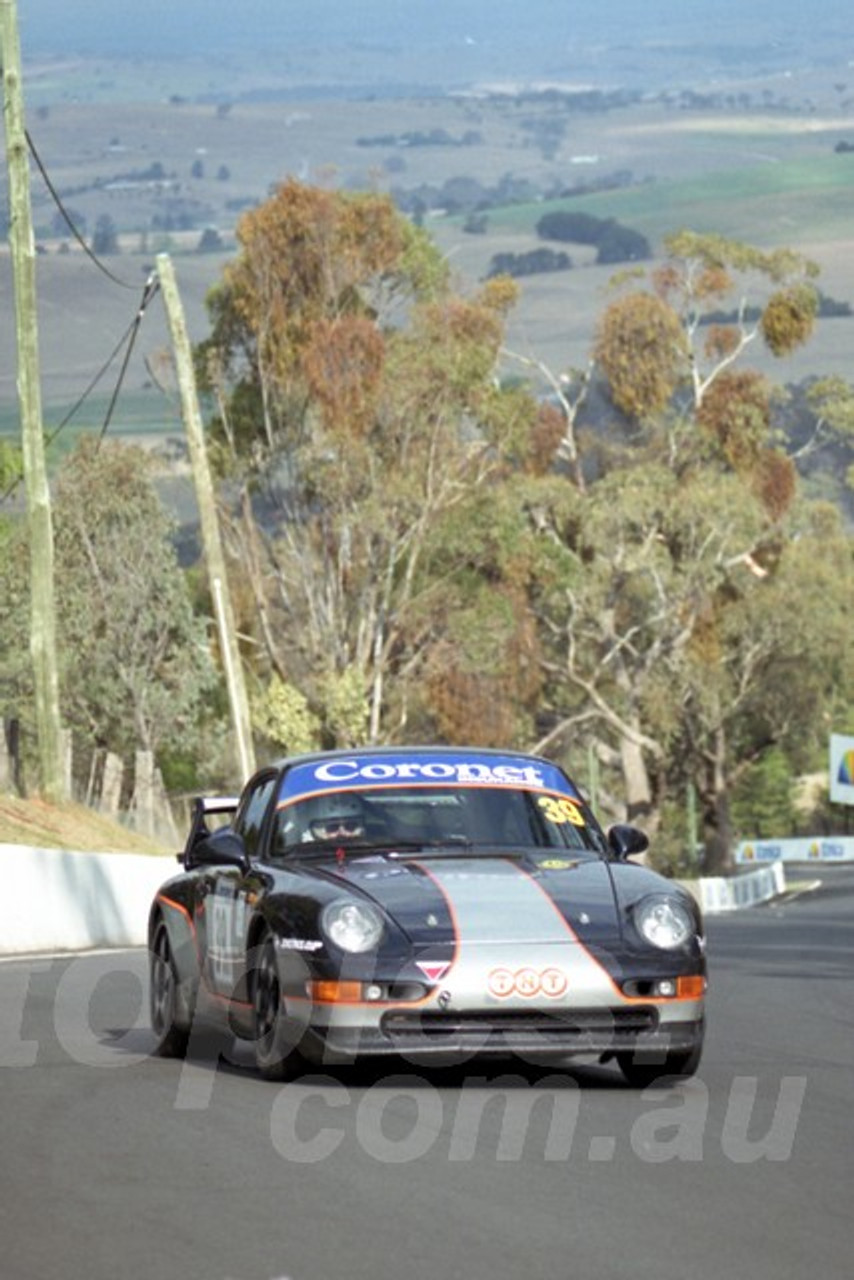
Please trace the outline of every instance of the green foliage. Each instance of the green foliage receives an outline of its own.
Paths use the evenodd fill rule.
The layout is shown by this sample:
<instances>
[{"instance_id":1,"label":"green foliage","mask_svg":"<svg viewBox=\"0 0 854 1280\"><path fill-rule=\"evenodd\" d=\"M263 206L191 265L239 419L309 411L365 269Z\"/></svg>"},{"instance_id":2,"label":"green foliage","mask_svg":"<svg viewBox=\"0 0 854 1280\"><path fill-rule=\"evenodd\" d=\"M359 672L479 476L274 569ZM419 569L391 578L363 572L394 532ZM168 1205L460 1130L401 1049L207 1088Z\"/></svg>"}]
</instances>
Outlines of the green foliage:
<instances>
[{"instance_id":1,"label":"green foliage","mask_svg":"<svg viewBox=\"0 0 854 1280\"><path fill-rule=\"evenodd\" d=\"M325 736L330 745L341 747L363 745L368 738L369 713L364 674L355 666L350 666L341 671L329 671L320 683L320 695Z\"/></svg>"},{"instance_id":2,"label":"green foliage","mask_svg":"<svg viewBox=\"0 0 854 1280\"><path fill-rule=\"evenodd\" d=\"M669 404L678 385L687 374L688 354L686 338L678 317L668 304L655 296L644 292L636 292L616 301L609 306L598 327L595 349L596 358L606 378L614 403L627 416L640 420L661 413Z\"/></svg>"},{"instance_id":3,"label":"green foliage","mask_svg":"<svg viewBox=\"0 0 854 1280\"><path fill-rule=\"evenodd\" d=\"M766 345L773 355L780 357L788 354L807 340L812 333L818 310L818 293L812 285L799 283L777 292L769 300L761 315L760 328Z\"/></svg>"},{"instance_id":4,"label":"green foliage","mask_svg":"<svg viewBox=\"0 0 854 1280\"><path fill-rule=\"evenodd\" d=\"M614 264L622 262L646 260L652 255L649 241L640 233L622 225L612 218L600 218L587 212L555 210L542 216L537 223L536 231L541 238L573 243L593 245L597 247L597 261L601 264Z\"/></svg>"},{"instance_id":5,"label":"green foliage","mask_svg":"<svg viewBox=\"0 0 854 1280\"><path fill-rule=\"evenodd\" d=\"M120 250L117 227L109 214L103 214L97 219L92 239L92 250L94 254L100 257L118 254Z\"/></svg>"},{"instance_id":6,"label":"green foliage","mask_svg":"<svg viewBox=\"0 0 854 1280\"><path fill-rule=\"evenodd\" d=\"M683 230L666 237L664 242L668 255L673 259L697 263L708 269L716 268L743 273L753 272L779 285L801 278L814 279L820 271L816 264L799 253L787 248L764 251L753 246L721 235Z\"/></svg>"},{"instance_id":7,"label":"green foliage","mask_svg":"<svg viewBox=\"0 0 854 1280\"><path fill-rule=\"evenodd\" d=\"M202 791L208 784L208 779L202 776L199 759L188 752L165 750L158 755L158 763L166 792L171 796L190 795Z\"/></svg>"},{"instance_id":8,"label":"green foliage","mask_svg":"<svg viewBox=\"0 0 854 1280\"><path fill-rule=\"evenodd\" d=\"M61 639L63 717L86 739L125 756L139 746L153 750L182 748L193 739L214 676L203 625L193 614L186 583L171 543L172 526L153 488L146 455L135 448L83 438L61 468L57 478L54 514L58 633Z\"/></svg>"},{"instance_id":9,"label":"green foliage","mask_svg":"<svg viewBox=\"0 0 854 1280\"><path fill-rule=\"evenodd\" d=\"M0 438L0 494L3 494L22 477L23 471L22 457L20 447L5 439Z\"/></svg>"},{"instance_id":10,"label":"green foliage","mask_svg":"<svg viewBox=\"0 0 854 1280\"><path fill-rule=\"evenodd\" d=\"M817 436L827 435L832 439L850 444L854 439L854 385L838 377L826 377L816 379L808 386L806 394L807 404L815 416Z\"/></svg>"},{"instance_id":11,"label":"green foliage","mask_svg":"<svg viewBox=\"0 0 854 1280\"><path fill-rule=\"evenodd\" d=\"M363 745L367 739L368 711L364 675L352 666L340 672L328 671L317 682L315 688L316 701L312 707L305 692L274 674L263 692L254 698L252 715L254 728L277 748L288 754L299 754L324 747L343 747Z\"/></svg>"},{"instance_id":12,"label":"green foliage","mask_svg":"<svg viewBox=\"0 0 854 1280\"><path fill-rule=\"evenodd\" d=\"M304 693L274 674L263 694L253 700L252 715L253 727L276 747L288 754L299 754L317 749L320 741L320 722L311 710Z\"/></svg>"},{"instance_id":13,"label":"green foliage","mask_svg":"<svg viewBox=\"0 0 854 1280\"><path fill-rule=\"evenodd\" d=\"M606 265L647 260L652 257L651 247L645 236L634 230L615 223L609 225L598 242L596 262L600 265Z\"/></svg>"},{"instance_id":14,"label":"green foliage","mask_svg":"<svg viewBox=\"0 0 854 1280\"><path fill-rule=\"evenodd\" d=\"M54 504L54 572L62 721L73 730L77 747L104 748L129 760L138 747L190 763L203 738L215 676L203 623L195 616L171 540L172 527L152 486L147 456L138 449L83 438L58 470ZM30 726L33 695L29 653L29 586L26 524L21 520L8 531L8 553L0 557L0 608L5 622L0 687L3 714L16 716Z\"/></svg>"},{"instance_id":15,"label":"green foliage","mask_svg":"<svg viewBox=\"0 0 854 1280\"><path fill-rule=\"evenodd\" d=\"M515 278L545 273L569 270L572 266L572 262L568 254L545 248L541 248L523 253L503 252L496 254L491 258L487 274L489 278L501 275L507 275Z\"/></svg>"},{"instance_id":16,"label":"green foliage","mask_svg":"<svg viewBox=\"0 0 854 1280\"><path fill-rule=\"evenodd\" d=\"M797 822L794 803L796 781L785 752L777 746L765 753L757 763L749 767L735 785L732 798L732 816L735 827L742 839L788 838L793 834Z\"/></svg>"},{"instance_id":17,"label":"green foliage","mask_svg":"<svg viewBox=\"0 0 854 1280\"><path fill-rule=\"evenodd\" d=\"M34 718L33 700L34 696L32 667L29 650L30 619L29 556L25 524L22 520L12 521L0 520L0 615L3 619L3 640L0 665L0 714L5 717L16 718L29 727Z\"/></svg>"},{"instance_id":18,"label":"green foliage","mask_svg":"<svg viewBox=\"0 0 854 1280\"><path fill-rule=\"evenodd\" d=\"M661 803L659 809L660 822L654 839L651 843L648 855L649 865L658 872L671 878L696 878L700 873L699 852L691 847L694 833L691 829L691 821L687 797L681 802L668 798Z\"/></svg>"}]
</instances>

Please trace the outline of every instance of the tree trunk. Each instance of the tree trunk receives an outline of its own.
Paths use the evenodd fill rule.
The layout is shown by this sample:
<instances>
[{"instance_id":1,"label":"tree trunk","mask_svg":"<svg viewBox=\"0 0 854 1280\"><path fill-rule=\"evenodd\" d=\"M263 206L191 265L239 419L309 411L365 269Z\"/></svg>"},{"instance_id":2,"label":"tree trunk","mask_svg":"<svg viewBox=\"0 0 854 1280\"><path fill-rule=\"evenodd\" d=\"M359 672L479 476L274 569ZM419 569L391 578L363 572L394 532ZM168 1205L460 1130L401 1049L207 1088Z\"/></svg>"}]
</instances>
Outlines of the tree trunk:
<instances>
[{"instance_id":1,"label":"tree trunk","mask_svg":"<svg viewBox=\"0 0 854 1280\"><path fill-rule=\"evenodd\" d=\"M712 876L725 874L732 869L732 835L725 767L726 751L725 731L720 726L715 734L714 753L710 762L710 776L709 785L703 798L704 851L703 870Z\"/></svg>"},{"instance_id":2,"label":"tree trunk","mask_svg":"<svg viewBox=\"0 0 854 1280\"><path fill-rule=\"evenodd\" d=\"M624 784L627 821L649 828L651 822L653 809L651 784L642 746L624 735L620 740L620 758Z\"/></svg>"}]
</instances>

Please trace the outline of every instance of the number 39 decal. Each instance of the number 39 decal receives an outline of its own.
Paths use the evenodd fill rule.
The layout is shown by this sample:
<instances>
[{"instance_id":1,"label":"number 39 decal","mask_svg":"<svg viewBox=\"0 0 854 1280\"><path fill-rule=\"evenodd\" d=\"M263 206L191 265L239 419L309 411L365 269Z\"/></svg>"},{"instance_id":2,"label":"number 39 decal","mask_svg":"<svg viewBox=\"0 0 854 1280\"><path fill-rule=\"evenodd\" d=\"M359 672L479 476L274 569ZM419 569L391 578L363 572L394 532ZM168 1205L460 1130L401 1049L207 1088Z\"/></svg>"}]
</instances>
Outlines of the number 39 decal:
<instances>
[{"instance_id":1,"label":"number 39 decal","mask_svg":"<svg viewBox=\"0 0 854 1280\"><path fill-rule=\"evenodd\" d=\"M557 825L568 823L577 826L585 826L585 821L577 803L566 797L559 798L551 796L541 796L537 801L547 820Z\"/></svg>"}]
</instances>

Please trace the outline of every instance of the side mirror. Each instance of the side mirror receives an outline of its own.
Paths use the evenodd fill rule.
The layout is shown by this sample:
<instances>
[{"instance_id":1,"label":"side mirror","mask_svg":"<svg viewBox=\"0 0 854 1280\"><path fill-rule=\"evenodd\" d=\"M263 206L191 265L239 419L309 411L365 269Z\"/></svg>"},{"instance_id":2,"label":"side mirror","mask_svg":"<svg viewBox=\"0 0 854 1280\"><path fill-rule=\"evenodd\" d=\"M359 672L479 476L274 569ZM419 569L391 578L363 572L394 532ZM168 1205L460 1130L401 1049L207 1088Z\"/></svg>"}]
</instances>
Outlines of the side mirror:
<instances>
[{"instance_id":1,"label":"side mirror","mask_svg":"<svg viewBox=\"0 0 854 1280\"><path fill-rule=\"evenodd\" d=\"M618 860L625 860L632 855L644 852L649 846L649 841L646 833L628 824L617 824L610 828L607 835L609 847Z\"/></svg>"},{"instance_id":2,"label":"side mirror","mask_svg":"<svg viewBox=\"0 0 854 1280\"><path fill-rule=\"evenodd\" d=\"M222 829L200 839L185 852L184 865L187 870L202 866L235 866L245 873L249 868L249 862L243 838L229 829Z\"/></svg>"}]
</instances>

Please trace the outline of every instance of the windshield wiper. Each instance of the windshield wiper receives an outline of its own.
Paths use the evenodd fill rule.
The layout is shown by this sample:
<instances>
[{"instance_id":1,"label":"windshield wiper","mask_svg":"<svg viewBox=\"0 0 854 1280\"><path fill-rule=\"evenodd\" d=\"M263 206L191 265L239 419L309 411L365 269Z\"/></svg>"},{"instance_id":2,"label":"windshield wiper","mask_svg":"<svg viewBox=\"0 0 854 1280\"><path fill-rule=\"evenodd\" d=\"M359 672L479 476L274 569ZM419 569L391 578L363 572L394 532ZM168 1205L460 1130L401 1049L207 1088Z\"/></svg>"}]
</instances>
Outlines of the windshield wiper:
<instances>
[{"instance_id":1,"label":"windshield wiper","mask_svg":"<svg viewBox=\"0 0 854 1280\"><path fill-rule=\"evenodd\" d=\"M465 837L451 838L436 841L412 839L399 840L392 838L314 840L310 842L296 842L279 849L273 856L277 858L288 857L328 857L330 851L336 852L341 849L346 855L354 854L381 853L391 856L406 855L437 847L468 847L471 842Z\"/></svg>"},{"instance_id":2,"label":"windshield wiper","mask_svg":"<svg viewBox=\"0 0 854 1280\"><path fill-rule=\"evenodd\" d=\"M374 852L388 847L388 842L372 840L360 840L351 838L346 840L335 839L325 840L316 839L309 842L295 842L277 849L272 856L277 858L294 857L328 856L330 851L336 852L340 848L347 852L355 852L359 853Z\"/></svg>"},{"instance_id":3,"label":"windshield wiper","mask_svg":"<svg viewBox=\"0 0 854 1280\"><path fill-rule=\"evenodd\" d=\"M476 843L466 837L447 838L421 842L413 852L396 847L388 854L390 858L410 858L414 857L435 858L454 858L463 855L467 857L478 859L524 860L530 855L532 849L516 845L509 846L480 842Z\"/></svg>"}]
</instances>

